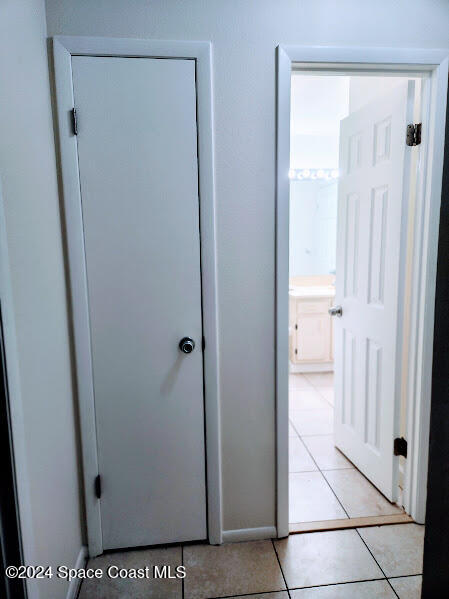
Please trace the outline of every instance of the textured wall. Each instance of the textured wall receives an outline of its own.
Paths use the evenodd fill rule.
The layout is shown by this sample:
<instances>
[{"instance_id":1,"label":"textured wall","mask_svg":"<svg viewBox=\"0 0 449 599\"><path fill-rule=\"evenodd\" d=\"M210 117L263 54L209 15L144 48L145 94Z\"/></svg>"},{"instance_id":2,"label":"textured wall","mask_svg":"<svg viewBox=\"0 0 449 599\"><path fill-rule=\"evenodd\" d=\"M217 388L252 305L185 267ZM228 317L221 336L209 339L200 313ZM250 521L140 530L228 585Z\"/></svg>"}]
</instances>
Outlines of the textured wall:
<instances>
[{"instance_id":1,"label":"textured wall","mask_svg":"<svg viewBox=\"0 0 449 599\"><path fill-rule=\"evenodd\" d=\"M4 201L12 297L14 306L20 393L12 393L11 402L21 402L24 421L23 439L17 439L17 452L23 445L27 468L26 485L29 497L21 497L21 506L29 512L21 514L23 530L25 558L37 564L50 565L64 564L73 567L81 547L80 495L77 469L75 425L65 280L47 61L45 7L43 0L0 0L0 174ZM54 578L33 583L30 598L58 599L66 596L68 582Z\"/></svg>"},{"instance_id":2,"label":"textured wall","mask_svg":"<svg viewBox=\"0 0 449 599\"><path fill-rule=\"evenodd\" d=\"M95 0L47 0L48 35L61 34L195 40L211 40L213 44L213 62L216 158L216 182L222 414L224 529L234 529L274 525L275 519L274 281L275 95L275 48L278 43L398 46L448 46L449 13L447 0L378 0L369 4L369 19L367 3L356 0L207 0Z\"/></svg>"}]
</instances>

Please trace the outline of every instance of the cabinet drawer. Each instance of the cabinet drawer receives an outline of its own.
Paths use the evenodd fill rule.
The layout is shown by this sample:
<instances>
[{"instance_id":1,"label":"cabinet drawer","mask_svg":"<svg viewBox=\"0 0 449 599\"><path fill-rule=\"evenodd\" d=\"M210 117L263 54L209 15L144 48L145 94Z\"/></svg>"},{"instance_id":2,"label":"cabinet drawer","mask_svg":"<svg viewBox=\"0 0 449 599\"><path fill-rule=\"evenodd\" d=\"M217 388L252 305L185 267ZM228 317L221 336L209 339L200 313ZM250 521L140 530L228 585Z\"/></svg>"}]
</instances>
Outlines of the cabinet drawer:
<instances>
[{"instance_id":1,"label":"cabinet drawer","mask_svg":"<svg viewBox=\"0 0 449 599\"><path fill-rule=\"evenodd\" d=\"M297 303L297 314L309 314L316 313L327 314L330 303L330 299L325 299L321 300L306 301L298 300Z\"/></svg>"}]
</instances>

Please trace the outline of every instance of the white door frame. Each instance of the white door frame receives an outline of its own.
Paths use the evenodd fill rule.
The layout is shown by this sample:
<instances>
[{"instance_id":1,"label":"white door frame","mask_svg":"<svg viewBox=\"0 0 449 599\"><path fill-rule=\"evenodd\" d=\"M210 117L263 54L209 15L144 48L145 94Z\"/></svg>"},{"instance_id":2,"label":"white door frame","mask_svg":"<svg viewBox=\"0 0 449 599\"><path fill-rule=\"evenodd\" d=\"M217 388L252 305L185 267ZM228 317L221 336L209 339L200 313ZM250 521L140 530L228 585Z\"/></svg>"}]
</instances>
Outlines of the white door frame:
<instances>
[{"instance_id":1,"label":"white door frame","mask_svg":"<svg viewBox=\"0 0 449 599\"><path fill-rule=\"evenodd\" d=\"M16 329L16 322L8 245L5 206L2 190L2 183L0 177L0 296L5 352L5 361L9 398L10 421L13 449L13 459L15 471L17 492L16 497L20 539L24 564L37 564L36 545L32 515L32 493L29 474L29 463L27 455L27 440L24 415L25 411L19 372L19 356ZM39 579L26 578L25 583L26 589L29 597L39 597Z\"/></svg>"},{"instance_id":2,"label":"white door frame","mask_svg":"<svg viewBox=\"0 0 449 599\"><path fill-rule=\"evenodd\" d=\"M407 438L410 450L406 461L404 507L417 522L424 522L426 498L430 412L434 309L440 204L442 178L448 80L449 49L383 48L304 46L278 45L277 50L276 166L276 330L275 336L276 362L277 533L279 537L287 536L289 531L288 512L288 275L289 253L289 181L288 177L290 156L290 99L292 66L318 71L332 70L395 74L409 72L411 76L427 74L428 78L423 81L423 132L422 163L418 184L414 252L412 270L411 335L408 365L408 395Z\"/></svg>"},{"instance_id":3,"label":"white door frame","mask_svg":"<svg viewBox=\"0 0 449 599\"><path fill-rule=\"evenodd\" d=\"M213 129L211 62L212 54L210 41L163 41L115 38L58 36L52 39L55 76L57 118L62 186L66 228L77 381L80 420L85 503L89 554L94 557L103 551L99 501L94 494L94 480L98 473L98 467L87 287L76 135L72 131L71 112L74 105L71 61L72 55L192 59L196 64L197 117L199 177L203 330L206 343L203 357L204 365L205 415L207 470L208 540L212 544L222 543L222 515L220 421L218 367L218 330L214 184Z\"/></svg>"}]
</instances>

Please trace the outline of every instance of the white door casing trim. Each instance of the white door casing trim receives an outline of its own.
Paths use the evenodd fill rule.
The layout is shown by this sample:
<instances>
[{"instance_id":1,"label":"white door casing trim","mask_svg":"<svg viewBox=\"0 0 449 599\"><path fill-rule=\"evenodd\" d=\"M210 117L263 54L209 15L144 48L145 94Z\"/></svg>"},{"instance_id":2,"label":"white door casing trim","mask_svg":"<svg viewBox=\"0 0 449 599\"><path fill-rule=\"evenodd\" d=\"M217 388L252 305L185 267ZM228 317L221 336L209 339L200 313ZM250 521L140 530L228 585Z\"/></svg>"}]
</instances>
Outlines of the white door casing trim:
<instances>
[{"instance_id":1,"label":"white door casing trim","mask_svg":"<svg viewBox=\"0 0 449 599\"><path fill-rule=\"evenodd\" d=\"M244 529L227 530L223 531L223 542L226 543L250 541L271 539L276 537L276 527L272 526L266 527L259 527Z\"/></svg>"},{"instance_id":2,"label":"white door casing trim","mask_svg":"<svg viewBox=\"0 0 449 599\"><path fill-rule=\"evenodd\" d=\"M2 191L2 186L0 177L0 298L7 380L9 397L10 424L13 448L13 458L16 481L16 498L20 540L24 563L29 564L37 563L36 552L36 546L32 515L32 496L30 480L28 473L28 462L23 398L21 388L17 334L8 246L5 207ZM39 597L39 580L30 578L24 581L29 598Z\"/></svg>"},{"instance_id":3,"label":"white door casing trim","mask_svg":"<svg viewBox=\"0 0 449 599\"><path fill-rule=\"evenodd\" d=\"M77 599L81 585L83 579L75 577L70 581L66 596L66 599ZM85 568L88 560L88 549L84 544L80 549L74 568L78 570L82 568Z\"/></svg>"},{"instance_id":4,"label":"white door casing trim","mask_svg":"<svg viewBox=\"0 0 449 599\"><path fill-rule=\"evenodd\" d=\"M215 217L212 88L212 49L209 41L165 41L115 38L58 36L53 39L53 53L55 76L57 122L59 138L59 151L65 219L75 351L76 373L82 444L82 457L89 556L95 556L102 552L102 538L99 502L94 494L94 480L98 473L97 451L86 274L76 138L72 130L71 111L74 106L71 61L71 55L193 59L196 65L198 148L200 210L200 229L203 329L206 344L203 356L204 364L205 415L207 471L208 540L212 544L222 543L222 496L220 424L217 285Z\"/></svg>"},{"instance_id":5,"label":"white door casing trim","mask_svg":"<svg viewBox=\"0 0 449 599\"><path fill-rule=\"evenodd\" d=\"M276 315L275 337L276 357L276 464L277 536L288 536L288 260L289 252L289 181L288 177L290 154L290 105L291 71L294 64L306 69L384 73L428 74L423 83L423 144L418 184L416 221L412 271L412 302L410 330L415 332L410 344L411 349L408 364L408 396L407 437L410 449L406 467L404 506L417 522L424 522L425 513L430 412L434 309L438 239L448 78L449 49L385 48L306 46L279 45L277 49L276 142L276 270L275 293Z\"/></svg>"}]
</instances>

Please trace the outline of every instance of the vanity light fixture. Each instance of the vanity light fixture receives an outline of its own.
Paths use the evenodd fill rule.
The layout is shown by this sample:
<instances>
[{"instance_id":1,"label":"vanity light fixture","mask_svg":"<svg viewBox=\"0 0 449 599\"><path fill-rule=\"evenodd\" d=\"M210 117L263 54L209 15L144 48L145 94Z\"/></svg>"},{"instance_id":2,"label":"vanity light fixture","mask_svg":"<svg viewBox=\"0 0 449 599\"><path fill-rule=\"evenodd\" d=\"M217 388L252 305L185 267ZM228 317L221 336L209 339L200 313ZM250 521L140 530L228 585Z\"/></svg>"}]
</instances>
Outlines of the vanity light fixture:
<instances>
[{"instance_id":1,"label":"vanity light fixture","mask_svg":"<svg viewBox=\"0 0 449 599\"><path fill-rule=\"evenodd\" d=\"M337 179L339 175L338 169L308 168L302 169L289 169L289 179L292 180L328 180Z\"/></svg>"}]
</instances>

